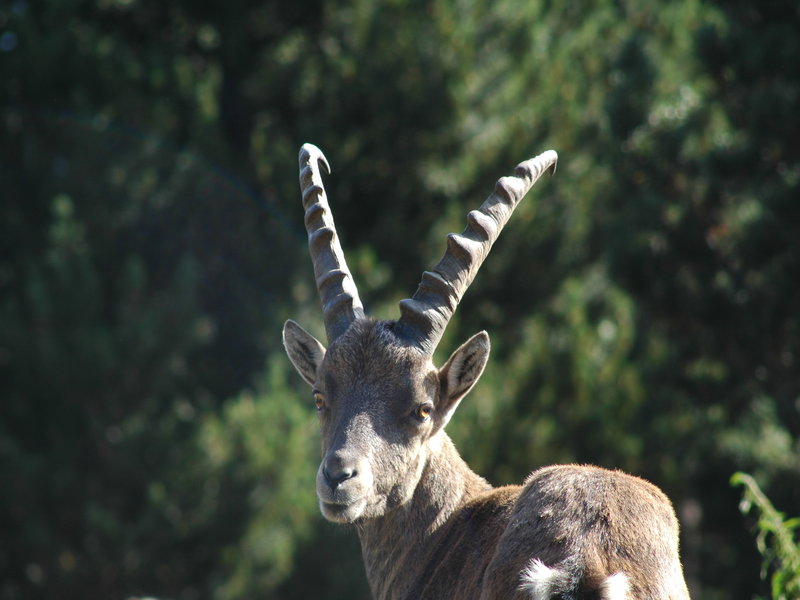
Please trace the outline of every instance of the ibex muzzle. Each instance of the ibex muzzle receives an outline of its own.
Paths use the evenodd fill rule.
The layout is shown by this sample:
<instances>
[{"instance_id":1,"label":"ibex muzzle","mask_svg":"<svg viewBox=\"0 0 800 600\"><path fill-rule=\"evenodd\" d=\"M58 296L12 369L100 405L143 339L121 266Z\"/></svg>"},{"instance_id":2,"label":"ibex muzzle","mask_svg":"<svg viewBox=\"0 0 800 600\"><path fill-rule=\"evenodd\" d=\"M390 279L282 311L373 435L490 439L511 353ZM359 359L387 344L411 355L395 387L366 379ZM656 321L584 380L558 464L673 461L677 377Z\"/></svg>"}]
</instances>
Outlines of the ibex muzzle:
<instances>
[{"instance_id":1,"label":"ibex muzzle","mask_svg":"<svg viewBox=\"0 0 800 600\"><path fill-rule=\"evenodd\" d=\"M514 176L502 178L479 209L469 213L465 232L448 236L446 254L423 278L414 296L400 302L400 318L393 322L367 318L341 250L319 171L330 167L318 148L307 143L300 151L300 179L310 248L329 346L325 347L293 321L286 322L283 335L288 355L301 376L312 386L322 433L322 457L316 484L322 514L331 521L357 524L368 578L376 599L510 599L688 600L678 553L678 526L670 502L656 487L636 477L595 467L569 465L549 467L534 472L523 485L493 488L464 463L444 430L454 411L482 374L491 350L487 333L479 332L457 349L440 369L433 365L432 356L459 302L517 204L545 170L555 170L556 154L551 150L518 165Z\"/></svg>"}]
</instances>

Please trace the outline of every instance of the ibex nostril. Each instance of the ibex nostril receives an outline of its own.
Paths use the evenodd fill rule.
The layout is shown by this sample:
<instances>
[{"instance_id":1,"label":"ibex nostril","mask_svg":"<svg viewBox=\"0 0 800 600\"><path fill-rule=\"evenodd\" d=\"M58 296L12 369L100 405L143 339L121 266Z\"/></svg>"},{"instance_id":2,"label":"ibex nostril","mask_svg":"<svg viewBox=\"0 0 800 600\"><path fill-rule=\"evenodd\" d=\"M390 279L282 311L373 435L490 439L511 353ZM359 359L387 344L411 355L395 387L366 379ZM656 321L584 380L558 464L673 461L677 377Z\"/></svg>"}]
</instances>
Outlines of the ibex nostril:
<instances>
[{"instance_id":1,"label":"ibex nostril","mask_svg":"<svg viewBox=\"0 0 800 600\"><path fill-rule=\"evenodd\" d=\"M323 466L323 474L327 483L330 487L335 488L343 482L356 476L358 472L353 468L349 467L345 467L329 469L329 465Z\"/></svg>"}]
</instances>

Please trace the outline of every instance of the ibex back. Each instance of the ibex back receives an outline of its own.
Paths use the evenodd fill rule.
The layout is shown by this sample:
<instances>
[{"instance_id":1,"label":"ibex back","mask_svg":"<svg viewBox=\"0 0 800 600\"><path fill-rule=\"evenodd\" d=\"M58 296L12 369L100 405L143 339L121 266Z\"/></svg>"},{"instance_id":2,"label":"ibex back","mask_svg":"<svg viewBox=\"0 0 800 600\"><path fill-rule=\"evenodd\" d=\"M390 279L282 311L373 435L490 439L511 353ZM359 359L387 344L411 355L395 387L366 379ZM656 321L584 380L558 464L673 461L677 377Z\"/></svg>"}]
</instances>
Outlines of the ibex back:
<instances>
[{"instance_id":1,"label":"ibex back","mask_svg":"<svg viewBox=\"0 0 800 600\"><path fill-rule=\"evenodd\" d=\"M447 252L431 272L425 272L416 294L400 303L400 319L386 322L366 317L339 244L320 175L320 167L329 170L323 154L308 143L300 151L300 179L310 247L329 345L328 349L293 321L286 322L283 335L288 355L301 376L312 386L322 432L322 459L315 483L321 511L328 520L357 526L370 588L377 599L679 600L688 598L678 554L678 526L671 504L659 489L640 478L591 466L561 465L536 470L522 486L492 487L464 463L444 429L458 405L480 377L489 356L489 336L480 331L456 350L441 369L433 366L432 355L453 312L511 213L542 173L555 167L557 156L552 150L518 165L514 176L502 178L479 210L469 213L466 231L448 236Z\"/></svg>"}]
</instances>

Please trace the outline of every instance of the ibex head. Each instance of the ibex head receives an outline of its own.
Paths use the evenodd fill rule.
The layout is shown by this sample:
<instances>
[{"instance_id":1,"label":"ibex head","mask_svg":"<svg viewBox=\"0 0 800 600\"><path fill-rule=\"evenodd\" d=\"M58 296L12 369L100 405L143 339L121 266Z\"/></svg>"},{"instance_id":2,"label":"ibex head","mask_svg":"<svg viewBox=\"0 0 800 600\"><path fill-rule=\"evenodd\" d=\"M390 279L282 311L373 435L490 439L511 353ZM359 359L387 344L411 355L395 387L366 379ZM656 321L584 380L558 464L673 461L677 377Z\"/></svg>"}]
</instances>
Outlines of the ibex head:
<instances>
[{"instance_id":1,"label":"ibex head","mask_svg":"<svg viewBox=\"0 0 800 600\"><path fill-rule=\"evenodd\" d=\"M557 154L550 150L517 166L514 176L501 178L480 209L470 212L465 232L448 236L446 253L431 272L425 272L414 296L400 302L400 318L395 321L380 321L366 317L337 237L320 174L320 166L329 172L328 164L318 147L306 143L300 151L300 179L310 250L323 311L329 349L291 320L284 325L283 338L290 359L302 377L313 387L314 399L320 416L323 458L317 474L317 490L323 515L332 521L349 522L379 516L409 500L423 472L430 450L445 439L443 429L458 405L480 377L487 362L490 347L487 332L478 333L457 349L441 369L434 366L431 359L447 324L498 235L522 197L546 170L555 168Z\"/></svg>"}]
</instances>

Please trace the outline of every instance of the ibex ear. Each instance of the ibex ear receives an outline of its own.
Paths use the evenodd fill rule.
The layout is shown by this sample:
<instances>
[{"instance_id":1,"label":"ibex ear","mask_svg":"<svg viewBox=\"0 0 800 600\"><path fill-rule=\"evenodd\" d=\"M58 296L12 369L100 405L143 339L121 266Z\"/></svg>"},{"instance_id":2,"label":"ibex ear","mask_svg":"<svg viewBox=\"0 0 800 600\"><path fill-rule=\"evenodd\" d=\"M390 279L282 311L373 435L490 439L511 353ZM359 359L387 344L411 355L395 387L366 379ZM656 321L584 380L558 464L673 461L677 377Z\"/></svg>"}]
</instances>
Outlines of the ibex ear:
<instances>
[{"instance_id":1,"label":"ibex ear","mask_svg":"<svg viewBox=\"0 0 800 600\"><path fill-rule=\"evenodd\" d=\"M324 346L315 338L294 321L287 320L283 329L283 342L289 358L296 369L306 382L313 386L316 380L317 369L321 363L326 351Z\"/></svg>"},{"instance_id":2,"label":"ibex ear","mask_svg":"<svg viewBox=\"0 0 800 600\"><path fill-rule=\"evenodd\" d=\"M472 337L454 352L443 367L439 371L439 376L441 388L440 406L437 406L437 412L440 416L441 422L440 426L444 427L450 419L462 398L470 391L481 375L487 363L490 351L489 335L483 331Z\"/></svg>"}]
</instances>

